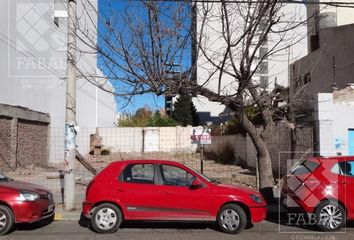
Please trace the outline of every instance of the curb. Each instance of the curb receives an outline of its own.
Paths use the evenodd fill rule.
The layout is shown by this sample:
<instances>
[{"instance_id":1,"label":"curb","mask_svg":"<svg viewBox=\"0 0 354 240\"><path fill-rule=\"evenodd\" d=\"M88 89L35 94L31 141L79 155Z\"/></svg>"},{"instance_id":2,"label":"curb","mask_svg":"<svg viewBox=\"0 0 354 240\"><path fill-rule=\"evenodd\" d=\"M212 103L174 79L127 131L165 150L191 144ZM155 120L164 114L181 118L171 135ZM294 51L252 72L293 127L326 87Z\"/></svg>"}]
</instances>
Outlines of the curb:
<instances>
[{"instance_id":1,"label":"curb","mask_svg":"<svg viewBox=\"0 0 354 240\"><path fill-rule=\"evenodd\" d=\"M54 221L76 221L80 220L81 214L81 208L77 206L75 206L75 209L71 211L66 211L62 205L57 206L55 209Z\"/></svg>"},{"instance_id":2,"label":"curb","mask_svg":"<svg viewBox=\"0 0 354 240\"><path fill-rule=\"evenodd\" d=\"M63 218L61 214L59 213L55 213L54 221L59 221L63 220Z\"/></svg>"},{"instance_id":3,"label":"curb","mask_svg":"<svg viewBox=\"0 0 354 240\"><path fill-rule=\"evenodd\" d=\"M78 221L80 220L81 212L77 211L72 211L74 212L56 212L54 217L54 221Z\"/></svg>"}]
</instances>

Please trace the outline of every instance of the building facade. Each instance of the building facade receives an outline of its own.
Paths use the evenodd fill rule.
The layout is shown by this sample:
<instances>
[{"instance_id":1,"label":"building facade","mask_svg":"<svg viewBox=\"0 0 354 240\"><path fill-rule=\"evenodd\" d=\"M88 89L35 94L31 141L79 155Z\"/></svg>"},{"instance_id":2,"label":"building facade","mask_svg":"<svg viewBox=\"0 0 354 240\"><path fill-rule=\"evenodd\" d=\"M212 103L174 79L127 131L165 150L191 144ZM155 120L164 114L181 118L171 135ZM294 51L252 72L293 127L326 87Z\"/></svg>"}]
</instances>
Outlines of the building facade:
<instances>
[{"instance_id":1,"label":"building facade","mask_svg":"<svg viewBox=\"0 0 354 240\"><path fill-rule=\"evenodd\" d=\"M59 0L48 1L42 0L0 0L0 19L2 23L0 27L0 51L2 56L0 60L0 103L26 107L39 112L49 113L51 119L50 126L50 147L49 162L54 163L62 162L64 157L64 125L65 121L66 65L67 19L66 2ZM77 103L77 123L81 128L94 127L113 127L115 120L116 105L113 95L99 89L84 79L81 75L97 75L97 55L88 49L83 41L78 40L78 56ZM97 42L97 31L94 25L97 20L97 14L93 11L86 11L82 1L78 1L79 27L90 33L90 41ZM90 1L92 5L97 7L98 1ZM113 89L107 81L106 88Z\"/></svg>"},{"instance_id":2,"label":"building facade","mask_svg":"<svg viewBox=\"0 0 354 240\"><path fill-rule=\"evenodd\" d=\"M258 68L253 78L259 84L260 89L264 89L269 91L273 89L275 84L279 84L286 87L289 86L290 76L289 64L302 57L307 54L307 29L305 24L299 24L298 27L282 34L278 33L270 33L268 39L260 48L257 54L257 59L263 59ZM222 37L221 30L223 26L221 19L222 12L220 8L220 4L214 3L209 5L211 14L206 23L203 24L203 3L198 3L196 13L197 17L196 22L197 34L200 34L202 26L203 25L203 46L207 46L209 56L214 59L222 59L226 44ZM199 51L197 62L197 73L196 80L199 84L207 87L211 90L216 91L220 90L221 94L232 94L236 92L238 88L238 84L236 80L224 73L220 81L219 77L219 73L216 69L204 55L204 52ZM212 124L210 123L218 124L228 120L229 111L224 105L217 102L211 102L206 98L202 96L197 96L193 100L202 123ZM278 13L280 17L279 29L288 27L289 22L296 21L300 22L305 21L307 12L304 4L285 4ZM275 47L278 51L265 58L263 57ZM238 55L243 50L241 49L237 52L233 53L236 61L240 61ZM232 16L233 21L237 23L237 16ZM259 64L256 60L255 64Z\"/></svg>"},{"instance_id":3,"label":"building facade","mask_svg":"<svg viewBox=\"0 0 354 240\"><path fill-rule=\"evenodd\" d=\"M292 121L301 121L301 119L307 120L312 114L317 93L332 93L334 89L343 89L349 84L354 82L354 63L352 55L354 51L353 37L354 29L354 24L340 26L324 29L319 31L319 48L291 65L290 105L292 109Z\"/></svg>"},{"instance_id":4,"label":"building facade","mask_svg":"<svg viewBox=\"0 0 354 240\"><path fill-rule=\"evenodd\" d=\"M308 20L308 48L309 54L295 62L290 67L291 73L289 95L291 121L297 124L297 126L306 125L312 125L315 129L315 148L318 155L328 156L331 155L354 155L354 148L353 125L351 121L354 109L352 83L354 83L354 63L352 55L354 51L353 37L354 29L354 17L352 8L328 6L323 4L309 4L307 10L309 17L314 16ZM352 1L345 0L344 2L352 3Z\"/></svg>"},{"instance_id":5,"label":"building facade","mask_svg":"<svg viewBox=\"0 0 354 240\"><path fill-rule=\"evenodd\" d=\"M319 93L316 97L315 110L313 113L316 129L315 137L317 154L322 156L345 155L354 156L354 123L352 120L354 117L354 86L349 86L341 90L335 91L332 93Z\"/></svg>"}]
</instances>

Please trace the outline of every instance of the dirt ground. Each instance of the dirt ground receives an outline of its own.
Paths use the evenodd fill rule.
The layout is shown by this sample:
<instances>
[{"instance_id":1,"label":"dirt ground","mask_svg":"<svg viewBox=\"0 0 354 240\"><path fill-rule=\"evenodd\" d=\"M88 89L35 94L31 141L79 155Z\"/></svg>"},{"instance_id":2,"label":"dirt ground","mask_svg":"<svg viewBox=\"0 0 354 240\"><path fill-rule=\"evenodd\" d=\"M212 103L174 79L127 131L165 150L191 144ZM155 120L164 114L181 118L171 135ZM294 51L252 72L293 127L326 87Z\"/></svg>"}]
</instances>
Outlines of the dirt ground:
<instances>
[{"instance_id":1,"label":"dirt ground","mask_svg":"<svg viewBox=\"0 0 354 240\"><path fill-rule=\"evenodd\" d=\"M112 155L95 157L89 154L85 155L85 159L98 171L102 170L105 167L111 162L128 159L159 159L170 160L180 162L200 172L201 167L200 154L180 153L167 153L159 152L157 153L147 153L143 154L137 153L112 153ZM61 191L63 184L63 177L62 173L63 167L63 163L46 167L41 167L32 165L19 167L14 171L5 172L6 175L16 180L31 182L45 186L54 191ZM218 180L225 183L242 185L251 188L255 188L256 184L255 174L248 169L245 169L235 164L224 165L211 160L203 160L203 173L207 176ZM78 162L76 162L76 180L78 190L84 190L93 176L85 167Z\"/></svg>"}]
</instances>

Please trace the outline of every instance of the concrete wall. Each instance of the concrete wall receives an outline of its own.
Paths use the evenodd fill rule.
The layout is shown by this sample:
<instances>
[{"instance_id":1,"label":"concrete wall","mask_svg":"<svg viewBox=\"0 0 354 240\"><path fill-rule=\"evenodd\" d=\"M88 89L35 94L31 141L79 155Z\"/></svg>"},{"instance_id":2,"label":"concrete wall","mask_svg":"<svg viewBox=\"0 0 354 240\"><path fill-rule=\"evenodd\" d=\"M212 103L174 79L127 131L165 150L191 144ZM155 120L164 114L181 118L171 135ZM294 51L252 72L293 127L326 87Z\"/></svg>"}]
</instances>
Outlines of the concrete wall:
<instances>
[{"instance_id":1,"label":"concrete wall","mask_svg":"<svg viewBox=\"0 0 354 240\"><path fill-rule=\"evenodd\" d=\"M251 164L253 163L247 164L247 159L251 159L256 158L255 151L249 151L247 147L250 147L248 143L249 138L245 137L241 135L230 135L226 136L212 136L212 144L203 146L207 154L213 153L215 160L218 160L225 151L226 150L230 151L232 148L233 159L229 160L236 160L236 163L249 165L251 168L256 166Z\"/></svg>"},{"instance_id":2,"label":"concrete wall","mask_svg":"<svg viewBox=\"0 0 354 240\"><path fill-rule=\"evenodd\" d=\"M334 155L333 123L334 113L333 98L333 94L329 93L322 93L317 95L316 102L317 102L314 113L315 117L316 131L316 140L318 144L317 150L321 156L330 156Z\"/></svg>"},{"instance_id":3,"label":"concrete wall","mask_svg":"<svg viewBox=\"0 0 354 240\"><path fill-rule=\"evenodd\" d=\"M317 140L319 145L318 149L321 155L325 156L338 155L348 155L349 151L349 142L348 129L354 129L354 91L352 87L347 87L346 89L340 90L333 93L322 93L318 94L316 108L316 122Z\"/></svg>"},{"instance_id":4,"label":"concrete wall","mask_svg":"<svg viewBox=\"0 0 354 240\"><path fill-rule=\"evenodd\" d=\"M301 128L293 130L284 123L278 123L277 125L275 134L268 143L268 148L272 163L273 172L282 174L286 173L290 166L288 163L293 164L287 160L294 159L302 159L305 157L313 154L313 129L308 127L306 128ZM214 155L216 161L226 161L222 159L224 155L230 156L230 154L224 152L231 150L236 163L252 168L256 168L257 153L253 143L249 136L237 135L232 135L228 136L212 136L212 145L205 145L205 152Z\"/></svg>"},{"instance_id":5,"label":"concrete wall","mask_svg":"<svg viewBox=\"0 0 354 240\"><path fill-rule=\"evenodd\" d=\"M143 141L149 141L149 139L144 139L143 134L144 128L138 128L140 127L132 128L127 127L121 128L116 127L114 128L98 128L99 135L102 139L103 148L112 150L110 152L141 153L143 150ZM192 127L182 127L178 126L176 127L159 127L153 128L149 127L148 129L157 131L159 135L158 142L158 152L195 152L197 146L192 144L191 143L191 137ZM52 128L50 143L50 163L58 163L63 162L64 144L64 136L60 129ZM90 150L90 134L94 134L96 132L96 128L81 128L76 138L78 149L82 155L88 154Z\"/></svg>"}]
</instances>

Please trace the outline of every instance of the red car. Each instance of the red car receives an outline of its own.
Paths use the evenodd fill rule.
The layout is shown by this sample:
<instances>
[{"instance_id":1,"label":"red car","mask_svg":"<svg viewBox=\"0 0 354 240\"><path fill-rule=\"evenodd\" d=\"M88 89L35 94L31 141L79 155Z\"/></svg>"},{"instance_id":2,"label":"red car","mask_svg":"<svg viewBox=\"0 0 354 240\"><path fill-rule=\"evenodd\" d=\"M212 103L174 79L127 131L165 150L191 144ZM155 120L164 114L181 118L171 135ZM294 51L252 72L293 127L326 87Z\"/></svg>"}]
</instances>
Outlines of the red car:
<instances>
[{"instance_id":1,"label":"red car","mask_svg":"<svg viewBox=\"0 0 354 240\"><path fill-rule=\"evenodd\" d=\"M237 233L244 229L246 225L262 221L266 216L266 204L260 193L249 189L236 186L221 184L177 162L157 160L126 160L112 163L99 173L90 183L87 188L85 201L83 203L83 215L91 219L92 226L97 233L112 233L118 229L122 221L134 220L181 221L216 221L222 230L227 233Z\"/></svg>"},{"instance_id":2,"label":"red car","mask_svg":"<svg viewBox=\"0 0 354 240\"><path fill-rule=\"evenodd\" d=\"M24 182L15 181L0 174L0 235L3 235L7 233L11 230L15 223L30 223L49 218L54 218L54 209L53 194L48 190L40 186Z\"/></svg>"},{"instance_id":3,"label":"red car","mask_svg":"<svg viewBox=\"0 0 354 240\"><path fill-rule=\"evenodd\" d=\"M284 179L282 194L283 204L287 207L299 207L307 213L310 213L318 226L324 231L335 231L341 229L345 224L347 220L354 220L354 190L354 157L335 156L337 157L328 157L310 158L296 165L291 169L289 174Z\"/></svg>"}]
</instances>

